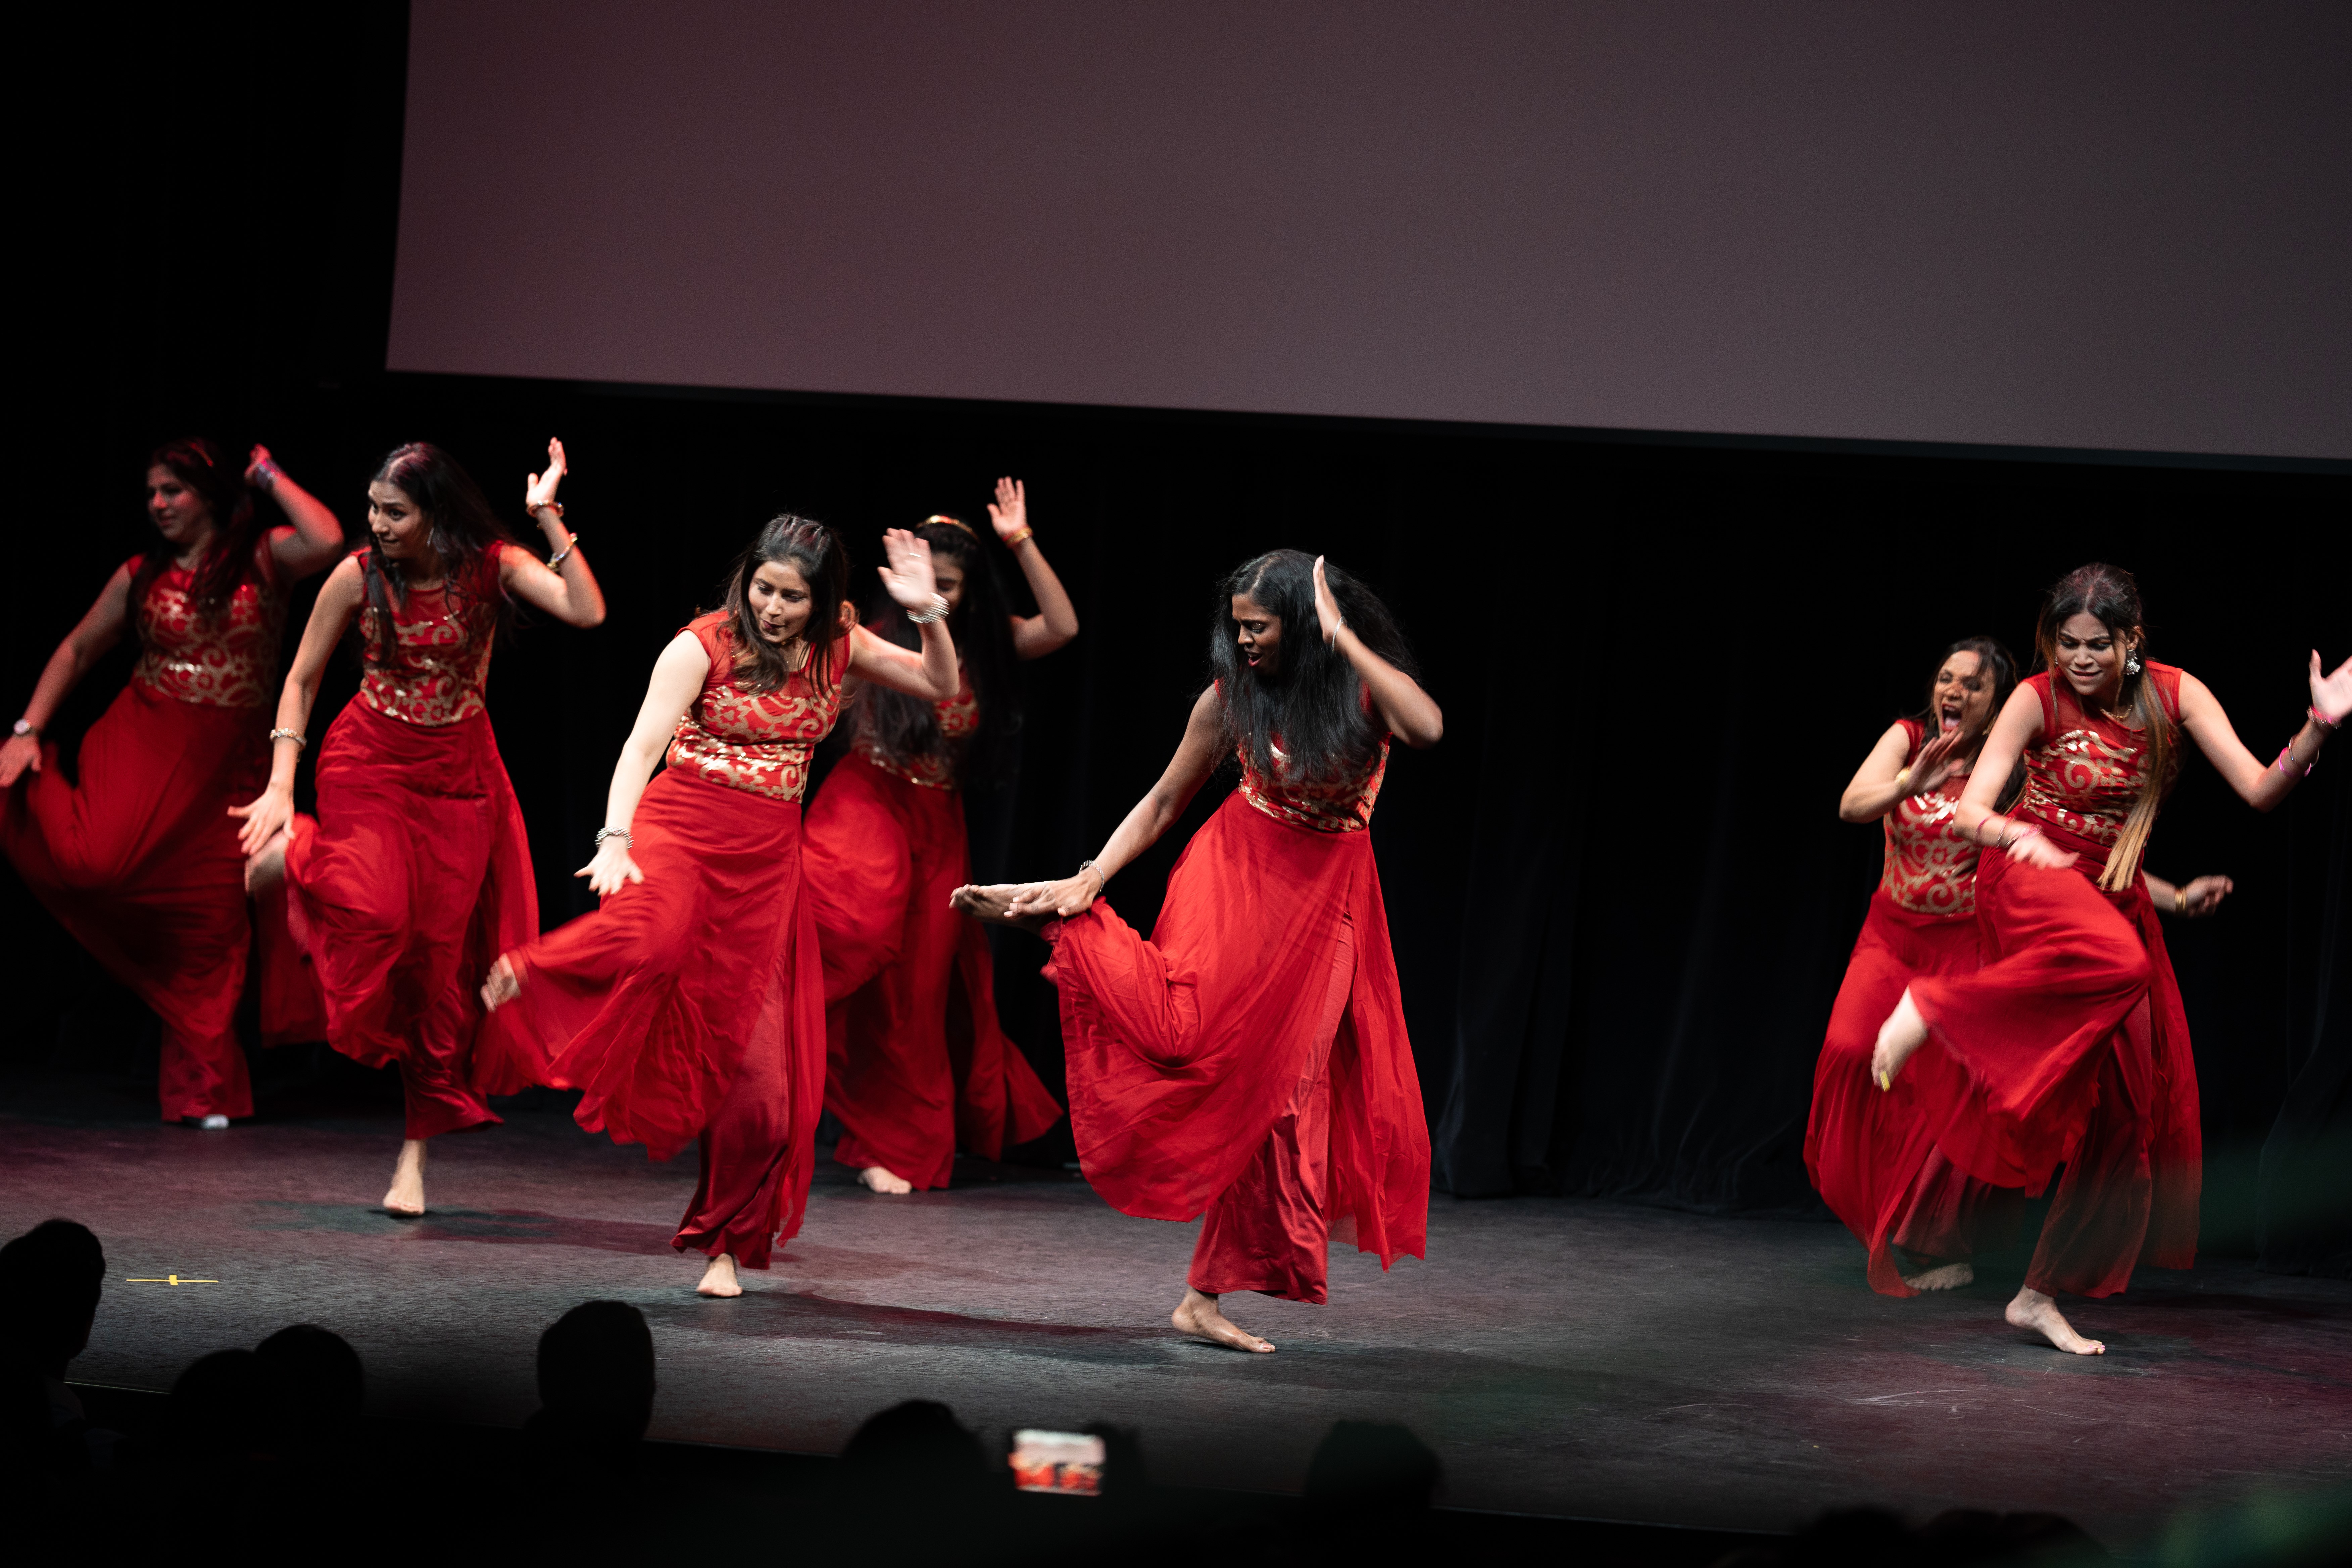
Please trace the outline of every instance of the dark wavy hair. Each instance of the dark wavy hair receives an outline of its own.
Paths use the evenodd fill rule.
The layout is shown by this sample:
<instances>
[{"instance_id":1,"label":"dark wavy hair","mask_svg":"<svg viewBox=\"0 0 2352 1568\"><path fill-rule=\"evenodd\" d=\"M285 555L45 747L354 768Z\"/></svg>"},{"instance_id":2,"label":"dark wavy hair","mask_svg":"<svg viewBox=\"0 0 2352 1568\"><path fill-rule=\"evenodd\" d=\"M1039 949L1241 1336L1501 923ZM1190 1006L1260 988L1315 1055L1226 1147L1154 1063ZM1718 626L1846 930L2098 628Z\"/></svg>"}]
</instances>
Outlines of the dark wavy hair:
<instances>
[{"instance_id":1,"label":"dark wavy hair","mask_svg":"<svg viewBox=\"0 0 2352 1568\"><path fill-rule=\"evenodd\" d=\"M932 701L870 684L859 694L859 733L887 755L902 760L950 750L960 783L981 789L1001 785L1012 773L1022 718L1009 600L992 555L974 531L955 519L935 514L911 531L929 544L935 560L945 556L961 569L965 586L948 628L980 709L980 728L967 739L946 742L939 733ZM904 648L919 649L920 635L901 606L885 594L871 626L877 636Z\"/></svg>"},{"instance_id":2,"label":"dark wavy hair","mask_svg":"<svg viewBox=\"0 0 2352 1568\"><path fill-rule=\"evenodd\" d=\"M495 568L493 545L515 543L513 535L498 518L478 486L448 452L429 443L412 442L394 448L383 461L371 482L386 482L401 489L418 509L429 529L428 541L443 563L448 613L466 626L470 635L502 637L513 627L515 610ZM393 624L392 586L407 591L401 563L384 557L372 534L362 563L367 605L375 611L375 652L379 662L395 666L401 658Z\"/></svg>"},{"instance_id":3,"label":"dark wavy hair","mask_svg":"<svg viewBox=\"0 0 2352 1568\"><path fill-rule=\"evenodd\" d=\"M2020 679L2018 662L2001 642L1987 636L1963 637L1948 646L1937 661L1937 671L1953 656L1963 651L1978 654L1981 668L1992 676L1992 694L1987 728L1973 744L1979 750L1990 728L1990 720L1998 718ZM1930 676L1925 705L1914 717L1933 737L1937 728L1935 675Z\"/></svg>"},{"instance_id":4,"label":"dark wavy hair","mask_svg":"<svg viewBox=\"0 0 2352 1568\"><path fill-rule=\"evenodd\" d=\"M2056 668L2057 636L2066 621L2084 613L2099 620L2117 641L2137 633L2140 645L2134 650L2142 668L2134 674L2127 662L2115 708L2116 720L2146 736L2149 752L2148 781L2130 808L2098 884L2110 892L2131 886L2163 797L2177 767L2178 735L2147 665L2147 627L2143 603L2135 577L2126 569L2094 562L2067 574L2048 590L2037 622L2036 641L2043 669L2051 673L2053 700L2065 684Z\"/></svg>"},{"instance_id":5,"label":"dark wavy hair","mask_svg":"<svg viewBox=\"0 0 2352 1568\"><path fill-rule=\"evenodd\" d=\"M208 617L221 614L239 585L255 574L263 530L241 469L218 444L198 436L168 442L152 452L147 466L164 468L205 501L215 526L215 542L196 569L190 597L196 613ZM131 582L129 604L136 625L139 607L155 579L172 566L178 552L166 541L159 539L144 554Z\"/></svg>"},{"instance_id":6,"label":"dark wavy hair","mask_svg":"<svg viewBox=\"0 0 2352 1568\"><path fill-rule=\"evenodd\" d=\"M720 609L728 616L736 647L736 683L751 691L767 692L780 689L793 672L782 648L761 637L749 601L749 585L761 564L790 565L799 572L812 595L811 616L802 637L809 649L804 668L812 683L826 685L834 679L829 660L834 643L845 635L840 612L848 596L851 564L845 546L832 528L789 512L772 519L732 564L719 588Z\"/></svg>"},{"instance_id":7,"label":"dark wavy hair","mask_svg":"<svg viewBox=\"0 0 2352 1568\"><path fill-rule=\"evenodd\" d=\"M1246 561L1218 584L1210 649L1210 663L1222 698L1226 745L1247 752L1255 769L1270 777L1277 773L1270 752L1277 737L1287 760L1282 775L1301 782L1329 782L1363 768L1377 752L1381 729L1364 701L1364 686L1345 656L1321 637L1315 605L1313 557L1294 550L1277 550ZM1417 663L1386 607L1370 588L1327 559L1326 578L1346 623L1370 648L1408 674L1418 676ZM1282 623L1278 672L1270 678L1250 667L1239 649L1232 598L1245 594Z\"/></svg>"}]
</instances>

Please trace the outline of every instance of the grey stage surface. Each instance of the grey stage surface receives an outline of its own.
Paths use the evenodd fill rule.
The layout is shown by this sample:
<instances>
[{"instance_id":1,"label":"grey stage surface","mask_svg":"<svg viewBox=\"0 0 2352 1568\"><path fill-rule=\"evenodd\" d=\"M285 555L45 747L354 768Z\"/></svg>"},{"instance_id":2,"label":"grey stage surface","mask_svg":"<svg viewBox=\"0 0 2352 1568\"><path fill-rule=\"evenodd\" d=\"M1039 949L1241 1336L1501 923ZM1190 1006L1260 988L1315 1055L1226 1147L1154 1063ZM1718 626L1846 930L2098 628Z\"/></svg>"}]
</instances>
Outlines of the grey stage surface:
<instances>
[{"instance_id":1,"label":"grey stage surface","mask_svg":"<svg viewBox=\"0 0 2352 1568\"><path fill-rule=\"evenodd\" d=\"M645 1309L661 1358L656 1436L812 1452L836 1451L865 1415L904 1397L940 1397L982 1428L1111 1420L1140 1427L1156 1476L1181 1484L1294 1490L1319 1434L1338 1416L1403 1420L1440 1449L1454 1506L1744 1529L1786 1529L1824 1507L1870 1501L1918 1517L1956 1505L2063 1511L2116 1548L2146 1548L2175 1510L2242 1497L2253 1486L2343 1485L2352 1451L2352 1285L2270 1278L2225 1261L2182 1277L2147 1270L2128 1298L2083 1306L2076 1321L2112 1346L2098 1362L2062 1356L2001 1323L2014 1274L1952 1296L1887 1301L1867 1291L1857 1246L1830 1225L1713 1219L1588 1200L1433 1201L1429 1262L1336 1256L1328 1308L1237 1298L1234 1315L1281 1346L1255 1358L1179 1339L1168 1327L1193 1231L1114 1214L1075 1176L974 1165L949 1193L885 1200L823 1164L807 1228L739 1301L703 1302L689 1290L699 1268L666 1245L695 1178L690 1155L666 1166L580 1132L549 1108L433 1145L427 1219L398 1222L376 1209L399 1135L395 1118L360 1115L261 1122L211 1135L145 1121L130 1104L26 1088L0 1100L0 1231L60 1214L89 1223L106 1244L111 1279L79 1379L161 1390L195 1356L306 1320L347 1335L367 1363L373 1411L514 1426L532 1410L531 1352L540 1330L579 1300L615 1296ZM125 1284L173 1273L217 1285Z\"/></svg>"}]
</instances>

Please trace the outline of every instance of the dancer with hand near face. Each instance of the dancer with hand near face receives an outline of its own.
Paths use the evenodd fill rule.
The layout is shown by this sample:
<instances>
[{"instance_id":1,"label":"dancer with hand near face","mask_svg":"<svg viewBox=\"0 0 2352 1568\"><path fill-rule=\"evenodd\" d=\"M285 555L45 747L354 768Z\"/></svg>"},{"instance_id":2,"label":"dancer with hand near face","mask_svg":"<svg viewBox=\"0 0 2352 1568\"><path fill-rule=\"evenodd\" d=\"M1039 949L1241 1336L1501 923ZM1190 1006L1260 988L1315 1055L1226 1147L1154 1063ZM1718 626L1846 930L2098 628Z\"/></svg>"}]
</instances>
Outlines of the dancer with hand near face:
<instances>
[{"instance_id":1,"label":"dancer with hand near face","mask_svg":"<svg viewBox=\"0 0 2352 1568\"><path fill-rule=\"evenodd\" d=\"M1210 650L1217 679L1195 700L1183 739L1162 776L1077 875L1055 882L958 889L958 909L1038 931L1054 948L1046 973L1059 988L1074 1134L1087 1178L1122 1213L1176 1221L1208 1214L1172 1322L1182 1331L1250 1352L1275 1349L1225 1317L1220 1298L1241 1289L1318 1304L1326 1299L1328 1240L1335 1235L1390 1262L1424 1249L1430 1148L1368 830L1393 736L1418 749L1440 740L1443 715L1413 677L1410 653L1380 599L1339 569L1291 550L1248 561L1221 585ZM1152 940L1145 942L1100 900L1105 882L1171 827L1225 757L1238 757L1242 782L1178 858Z\"/></svg>"},{"instance_id":2,"label":"dancer with hand near face","mask_svg":"<svg viewBox=\"0 0 2352 1568\"><path fill-rule=\"evenodd\" d=\"M2179 771L2183 733L2248 804L2268 812L2295 787L2352 706L2352 661L2326 675L2312 654L2306 718L2270 765L2246 750L2213 693L2190 673L2147 658L2146 620L2131 574L2096 563L2062 578L2044 601L2036 640L2045 668L2022 683L1998 717L1955 812L1958 829L1985 849L1976 880L1984 965L1973 973L1915 978L1879 1030L1872 1069L1883 1089L1906 1084L1931 1137L1956 1165L1983 1182L2039 1191L2064 1163L2023 1288L2007 1309L2008 1321L2073 1353L2100 1354L2105 1345L2075 1332L2053 1300L2063 1291L2101 1298L2126 1289L2137 1262L2187 1268L2194 1263L2201 1163L2198 1090L2186 1020L2157 915L2209 915L2233 889L2228 878L2204 876L2179 887L2146 874L2142 859L2162 800ZM2009 814L1996 810L2003 781L2022 762L2024 792Z\"/></svg>"},{"instance_id":3,"label":"dancer with hand near face","mask_svg":"<svg viewBox=\"0 0 2352 1568\"><path fill-rule=\"evenodd\" d=\"M405 1136L383 1206L397 1215L422 1215L426 1140L497 1121L484 1097L526 1087L538 1066L478 1051L475 981L497 952L537 931L536 894L523 824L484 705L493 646L517 599L573 627L595 627L604 617L604 597L555 501L566 465L561 443L550 441L547 471L528 477L524 504L547 538L547 563L513 542L478 487L445 451L420 442L394 449L369 485L369 546L348 556L324 583L279 699L270 782L258 799L239 809L250 884L259 891L285 877L288 921L318 980L331 1045L366 1065L399 1067L406 1104ZM359 691L329 727L316 766L319 820L296 816L291 790L327 658L356 622L363 668Z\"/></svg>"},{"instance_id":4,"label":"dancer with hand near face","mask_svg":"<svg viewBox=\"0 0 2352 1568\"><path fill-rule=\"evenodd\" d=\"M252 930L232 805L248 799L267 773L267 719L290 587L327 567L344 542L340 521L256 446L242 473L212 441L188 438L159 447L149 459L146 508L162 541L118 567L81 621L58 647L0 755L0 844L36 895L95 957L159 1016L162 1116L216 1130L253 1112L247 1062L232 1024L247 971ZM59 703L128 629L139 639L142 655L128 684L82 738L76 784L58 771L56 747L40 738ZM265 493L288 519L273 527L257 515L250 492Z\"/></svg>"},{"instance_id":5,"label":"dancer with hand near face","mask_svg":"<svg viewBox=\"0 0 2352 1568\"><path fill-rule=\"evenodd\" d=\"M950 629L961 660L961 683L954 698L936 703L852 682L856 749L830 773L806 816L809 887L825 965L828 1051L825 1104L845 1128L834 1156L874 1192L894 1195L948 1184L958 1146L986 1158L1044 1134L1063 1110L1001 1028L995 1010L991 952L983 931L950 908L950 894L971 877L961 787L1003 784L1013 765L1020 717L1015 662L1053 653L1077 634L1076 614L1028 526L1024 484L1001 478L989 519L1023 569L1041 613L1013 616L978 536L959 520L935 515L913 531L929 547L938 593L950 605ZM887 641L912 647L916 630L894 599L869 629Z\"/></svg>"},{"instance_id":6,"label":"dancer with hand near face","mask_svg":"<svg viewBox=\"0 0 2352 1568\"><path fill-rule=\"evenodd\" d=\"M767 1268L773 1243L797 1233L805 1209L824 1077L824 983L813 912L803 887L801 803L814 750L834 726L847 675L934 703L957 693L957 663L927 544L902 530L886 534L885 588L919 630L919 653L891 645L849 621L847 555L824 525L788 514L772 521L730 572L719 610L696 617L659 656L637 721L615 766L593 859L582 872L602 900L599 910L499 956L481 989L498 1028L520 1039L519 1054L547 1058L544 1082L583 1089L577 1121L665 1160L697 1141L702 1180L672 1245L706 1254L700 1295L740 1296L738 1268Z\"/></svg>"},{"instance_id":7,"label":"dancer with hand near face","mask_svg":"<svg viewBox=\"0 0 2352 1568\"><path fill-rule=\"evenodd\" d=\"M1842 820L1884 824L1884 869L1835 1004L1819 1062L1804 1158L1817 1191L1866 1248L1868 1279L1880 1293L1900 1296L1967 1285L1974 1280L1971 1255L2017 1210L2016 1194L1968 1177L1936 1150L1905 1086L1885 1094L1871 1079L1870 1062L1879 1024L1916 976L1973 972L1979 962L1974 883L1979 847L1955 826L1956 805L1993 720L2018 682L2015 661L2000 642L1980 636L1952 644L1931 682L1927 710L1890 726L1857 771L1839 805Z\"/></svg>"}]
</instances>

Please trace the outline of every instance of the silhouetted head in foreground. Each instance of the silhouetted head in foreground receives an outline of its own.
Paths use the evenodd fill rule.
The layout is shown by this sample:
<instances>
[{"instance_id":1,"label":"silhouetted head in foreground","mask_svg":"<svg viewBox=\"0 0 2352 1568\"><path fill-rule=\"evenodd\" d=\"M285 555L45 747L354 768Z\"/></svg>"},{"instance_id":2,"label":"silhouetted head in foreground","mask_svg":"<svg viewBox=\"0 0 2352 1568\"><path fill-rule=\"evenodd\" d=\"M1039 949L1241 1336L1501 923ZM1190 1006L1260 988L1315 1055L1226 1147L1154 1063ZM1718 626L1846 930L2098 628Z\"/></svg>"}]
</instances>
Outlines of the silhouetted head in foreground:
<instances>
[{"instance_id":1,"label":"silhouetted head in foreground","mask_svg":"<svg viewBox=\"0 0 2352 1568\"><path fill-rule=\"evenodd\" d=\"M44 1377L61 1379L68 1363L86 1347L102 1290L105 1263L101 1247L92 1231L71 1220L51 1218L0 1247L0 1338L16 1357Z\"/></svg>"},{"instance_id":2,"label":"silhouetted head in foreground","mask_svg":"<svg viewBox=\"0 0 2352 1568\"><path fill-rule=\"evenodd\" d=\"M179 1460L203 1465L288 1459L301 1451L300 1407L292 1380L279 1365L248 1350L226 1350L202 1357L181 1374L171 1391L163 1428L165 1451Z\"/></svg>"},{"instance_id":3,"label":"silhouetted head in foreground","mask_svg":"<svg viewBox=\"0 0 2352 1568\"><path fill-rule=\"evenodd\" d=\"M913 1399L870 1416L853 1437L841 1457L844 1484L869 1504L885 1500L971 1506L1003 1489L999 1466L992 1465L976 1435L960 1425L949 1406L933 1401Z\"/></svg>"},{"instance_id":4,"label":"silhouetted head in foreground","mask_svg":"<svg viewBox=\"0 0 2352 1568\"><path fill-rule=\"evenodd\" d=\"M256 1354L280 1371L296 1396L303 1438L307 1443L334 1445L348 1439L359 1422L364 1395L364 1373L359 1356L348 1342L333 1332L313 1325L297 1324L278 1331L259 1343Z\"/></svg>"},{"instance_id":5,"label":"silhouetted head in foreground","mask_svg":"<svg viewBox=\"0 0 2352 1568\"><path fill-rule=\"evenodd\" d=\"M553 1417L577 1436L634 1443L641 1439L649 1423L656 1385L655 1356L649 1331L643 1314L632 1304L597 1300L574 1307L541 1335L537 1352L537 1384L544 1416Z\"/></svg>"}]
</instances>

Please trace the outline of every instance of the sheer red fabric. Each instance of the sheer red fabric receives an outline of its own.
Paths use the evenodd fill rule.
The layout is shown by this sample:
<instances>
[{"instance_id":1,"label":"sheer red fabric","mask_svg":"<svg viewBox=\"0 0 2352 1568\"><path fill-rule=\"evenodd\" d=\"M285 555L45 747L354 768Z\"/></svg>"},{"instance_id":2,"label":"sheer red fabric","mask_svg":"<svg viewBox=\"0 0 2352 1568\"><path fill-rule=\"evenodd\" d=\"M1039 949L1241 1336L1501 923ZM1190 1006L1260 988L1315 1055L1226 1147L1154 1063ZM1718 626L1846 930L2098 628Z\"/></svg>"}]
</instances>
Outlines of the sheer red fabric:
<instances>
[{"instance_id":1,"label":"sheer red fabric","mask_svg":"<svg viewBox=\"0 0 2352 1568\"><path fill-rule=\"evenodd\" d=\"M1331 1236L1392 1260L1424 1254L1430 1151L1369 833L1328 787L1304 800L1275 780L1231 795L1180 856L1152 940L1145 942L1100 900L1083 915L1045 928L1053 951L1046 973L1059 988L1073 1129L1086 1174L1112 1205L1137 1216L1183 1221L1216 1208L1194 1257L1195 1276L1314 1303L1325 1300L1325 1245ZM1305 815L1355 823L1354 830L1318 830L1297 820ZM1386 759L1382 754L1356 784L1359 795L1371 788ZM1273 795L1289 795L1281 816L1252 803ZM1331 1005L1336 975L1345 973L1344 1005Z\"/></svg>"},{"instance_id":2,"label":"sheer red fabric","mask_svg":"<svg viewBox=\"0 0 2352 1568\"><path fill-rule=\"evenodd\" d=\"M702 1181L672 1245L735 1257L742 1268L769 1268L773 1242L796 1235L804 1215L824 1074L824 983L814 917L803 889L801 791L813 749L833 727L846 644L819 678L795 673L778 691L761 693L737 684L732 636L722 614L689 625L711 660L704 688L677 730L666 769L648 784L632 823L632 856L645 878L604 899L599 909L509 954L523 980L519 998L497 1013L498 1027L521 1043L519 1054L546 1058L545 1082L583 1089L578 1122L665 1160L698 1139Z\"/></svg>"},{"instance_id":3,"label":"sheer red fabric","mask_svg":"<svg viewBox=\"0 0 2352 1568\"><path fill-rule=\"evenodd\" d=\"M76 782L65 776L55 744L43 745L41 771L25 774L0 802L0 846L37 898L94 957L156 1014L162 1025L161 1108L163 1118L253 1113L247 1064L233 1022L247 973L250 925L236 821L226 812L257 795L268 774L266 707L286 600L263 552L263 574L242 583L219 615L199 616L192 603L193 574L174 565L155 576L134 612L142 651L131 680L81 741Z\"/></svg>"},{"instance_id":4,"label":"sheer red fabric","mask_svg":"<svg viewBox=\"0 0 2352 1568\"><path fill-rule=\"evenodd\" d=\"M1970 973L1979 962L1973 890L1978 847L1953 826L1954 806L1964 776L1951 789L1907 795L1882 822L1885 846L1882 875L1837 998L1819 1061L1805 1147L1806 1164L1817 1191L1867 1249L1867 1279L1875 1291L1898 1297L1916 1294L1903 1280L1895 1248L1938 1260L1958 1260L2005 1242L2018 1213L2017 1194L1968 1176L1937 1152L1906 1074L1889 1093L1879 1090L1868 1069L1879 1026L1913 980L1929 975ZM1927 736L1923 725L1905 720L1914 760Z\"/></svg>"},{"instance_id":5,"label":"sheer red fabric","mask_svg":"<svg viewBox=\"0 0 2352 1568\"><path fill-rule=\"evenodd\" d=\"M1910 987L1931 1036L1904 1073L1941 1150L1971 1176L2040 1192L2064 1165L2026 1282L2038 1290L2102 1296L2124 1290L2137 1262L2175 1268L2193 1266L2202 1162L2198 1089L2185 1015L2156 915L2141 879L2112 896L2094 885L2149 767L2146 737L2106 716L2085 714L2068 689L2042 673L2025 683L2042 701L2045 739L2026 754L2027 787L2016 811L2080 858L2066 871L2046 871L1989 854L1976 878L1984 966L1972 975L1931 977ZM2178 717L2179 669L2152 663L2147 668L2168 714Z\"/></svg>"},{"instance_id":6,"label":"sheer red fabric","mask_svg":"<svg viewBox=\"0 0 2352 1568\"><path fill-rule=\"evenodd\" d=\"M361 694L338 715L320 747L316 770L319 818L298 817L287 858L285 918L314 979L331 1045L367 1065L399 1067L406 1101L406 1137L421 1139L497 1121L485 1099L537 1081L539 1063L504 1051L484 1033L477 989L495 955L537 931L536 891L523 822L480 697L493 627L438 593L413 593L394 614L404 664L386 672L370 638ZM408 650L421 647L454 662L469 691L448 690L434 670L407 668ZM383 701L418 679L437 689L432 701ZM486 556L471 598L495 592L496 551Z\"/></svg>"},{"instance_id":7,"label":"sheer red fabric","mask_svg":"<svg viewBox=\"0 0 2352 1568\"><path fill-rule=\"evenodd\" d=\"M1063 1110L1001 1027L994 1004L992 959L983 931L949 907L949 894L971 879L967 830L950 757L936 752L909 762L890 756L861 736L856 752L835 766L808 813L806 847L809 889L824 960L827 1044L826 1106L845 1128L834 1158L854 1169L880 1164L922 1190L948 1185L957 1147L994 1159L1005 1145L1039 1137L1059 1119ZM957 699L935 705L940 732L950 741L977 728L978 710L968 685Z\"/></svg>"}]
</instances>

